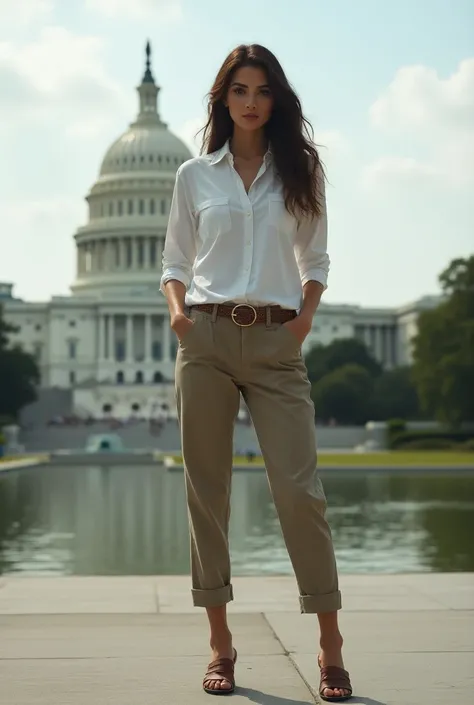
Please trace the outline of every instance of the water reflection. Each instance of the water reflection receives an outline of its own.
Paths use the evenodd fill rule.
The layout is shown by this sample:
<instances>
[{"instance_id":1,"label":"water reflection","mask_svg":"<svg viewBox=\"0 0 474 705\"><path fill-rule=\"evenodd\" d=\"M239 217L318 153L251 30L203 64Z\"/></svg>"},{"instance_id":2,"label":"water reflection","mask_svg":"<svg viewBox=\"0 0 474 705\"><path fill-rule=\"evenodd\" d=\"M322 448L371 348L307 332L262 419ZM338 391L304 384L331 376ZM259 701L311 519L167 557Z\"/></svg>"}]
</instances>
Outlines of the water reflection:
<instances>
[{"instance_id":1,"label":"water reflection","mask_svg":"<svg viewBox=\"0 0 474 705\"><path fill-rule=\"evenodd\" d=\"M0 479L0 573L19 572L74 574L183 574L189 572L187 514L182 474L154 466L137 468L63 467L36 468L3 475ZM324 484L330 507L328 515L332 528L340 572L474 571L474 476L364 475L352 472L344 475L324 475ZM264 471L234 473L230 536L234 574L292 573Z\"/></svg>"}]
</instances>

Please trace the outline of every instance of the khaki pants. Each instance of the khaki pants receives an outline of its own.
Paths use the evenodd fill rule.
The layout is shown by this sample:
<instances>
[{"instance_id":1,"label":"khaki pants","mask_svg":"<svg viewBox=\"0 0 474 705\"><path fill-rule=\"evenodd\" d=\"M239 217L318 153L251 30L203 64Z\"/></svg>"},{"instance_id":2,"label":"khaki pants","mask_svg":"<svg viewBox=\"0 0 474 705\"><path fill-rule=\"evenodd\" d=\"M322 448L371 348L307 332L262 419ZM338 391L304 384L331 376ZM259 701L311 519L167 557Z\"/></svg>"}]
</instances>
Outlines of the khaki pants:
<instances>
[{"instance_id":1,"label":"khaki pants","mask_svg":"<svg viewBox=\"0 0 474 705\"><path fill-rule=\"evenodd\" d=\"M338 610L342 605L330 528L325 520L326 498L317 473L314 410L310 395L310 387L299 343L287 327L273 323L239 327L230 318L216 317L216 307L213 314L191 309L190 317L196 322L179 344L176 366L176 392L184 462L191 540L192 594L194 606L207 607L223 605L233 599L228 539L233 441L233 430L242 393L252 418L264 460L271 490L299 588L301 612L318 613Z\"/></svg>"}]
</instances>

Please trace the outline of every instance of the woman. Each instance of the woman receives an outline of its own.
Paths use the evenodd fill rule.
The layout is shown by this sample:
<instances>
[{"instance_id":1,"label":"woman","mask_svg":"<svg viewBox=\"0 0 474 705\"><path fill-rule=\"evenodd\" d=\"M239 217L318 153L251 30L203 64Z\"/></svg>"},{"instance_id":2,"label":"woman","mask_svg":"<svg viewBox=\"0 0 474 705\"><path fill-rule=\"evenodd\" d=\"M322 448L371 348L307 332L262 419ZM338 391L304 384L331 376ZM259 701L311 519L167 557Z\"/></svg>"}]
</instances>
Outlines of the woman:
<instances>
[{"instance_id":1,"label":"woman","mask_svg":"<svg viewBox=\"0 0 474 705\"><path fill-rule=\"evenodd\" d=\"M176 364L176 387L190 524L193 603L208 610L212 656L203 684L205 691L219 696L233 692L236 655L226 617L226 604L233 599L228 544L228 531L234 424L242 393L256 429L274 499L299 588L301 612L318 614L320 629L321 696L327 701L346 701L352 693L348 674L342 666L342 640L336 616L341 604L331 533L324 516L327 502L316 469L314 413L301 346L311 328L314 315L326 285L328 269L324 176L317 152L311 143L300 103L275 56L261 45L238 46L223 63L209 95L209 119L205 127L202 155L185 163L178 169L163 257L162 291L167 296L172 328L180 342Z\"/></svg>"}]
</instances>

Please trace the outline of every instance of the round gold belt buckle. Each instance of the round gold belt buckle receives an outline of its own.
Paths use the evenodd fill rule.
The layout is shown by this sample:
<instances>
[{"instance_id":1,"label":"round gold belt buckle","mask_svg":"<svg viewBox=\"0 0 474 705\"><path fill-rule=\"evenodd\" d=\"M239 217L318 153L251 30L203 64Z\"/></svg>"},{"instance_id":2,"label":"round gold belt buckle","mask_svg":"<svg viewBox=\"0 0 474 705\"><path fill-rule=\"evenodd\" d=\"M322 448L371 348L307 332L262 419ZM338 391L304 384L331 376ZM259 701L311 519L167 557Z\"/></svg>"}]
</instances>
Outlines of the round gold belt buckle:
<instances>
[{"instance_id":1,"label":"round gold belt buckle","mask_svg":"<svg viewBox=\"0 0 474 705\"><path fill-rule=\"evenodd\" d=\"M233 307L231 314L231 317L234 323L240 327L247 327L252 326L256 322L257 318L257 313L256 309L252 306L248 304L238 304ZM241 308L247 308L251 310L253 314L253 320L248 323L240 323L237 319L237 315L236 311Z\"/></svg>"}]
</instances>

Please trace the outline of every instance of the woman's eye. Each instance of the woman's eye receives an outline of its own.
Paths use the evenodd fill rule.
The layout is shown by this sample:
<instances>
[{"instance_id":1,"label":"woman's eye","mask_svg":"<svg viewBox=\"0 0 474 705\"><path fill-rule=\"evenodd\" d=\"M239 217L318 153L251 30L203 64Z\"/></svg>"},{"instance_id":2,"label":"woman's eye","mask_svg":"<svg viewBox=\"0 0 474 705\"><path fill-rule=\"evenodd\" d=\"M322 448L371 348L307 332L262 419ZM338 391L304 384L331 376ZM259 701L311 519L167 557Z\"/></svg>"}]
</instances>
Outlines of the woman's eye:
<instances>
[{"instance_id":1,"label":"woman's eye","mask_svg":"<svg viewBox=\"0 0 474 705\"><path fill-rule=\"evenodd\" d=\"M239 95L243 94L244 91L243 88L239 87L235 87L237 88L234 88L234 93L238 94Z\"/></svg>"}]
</instances>

